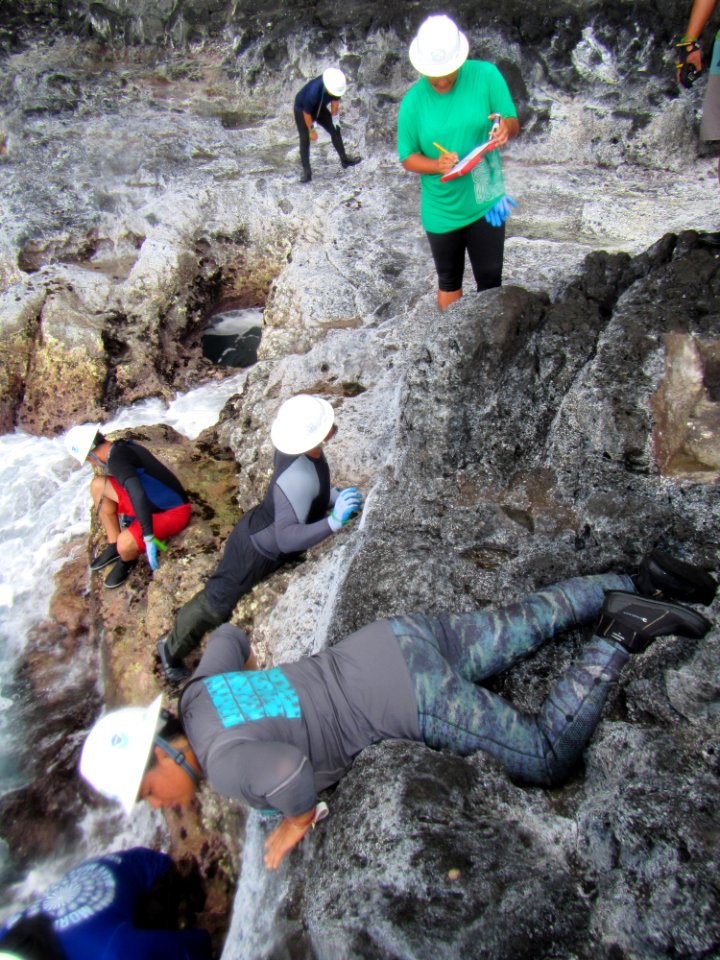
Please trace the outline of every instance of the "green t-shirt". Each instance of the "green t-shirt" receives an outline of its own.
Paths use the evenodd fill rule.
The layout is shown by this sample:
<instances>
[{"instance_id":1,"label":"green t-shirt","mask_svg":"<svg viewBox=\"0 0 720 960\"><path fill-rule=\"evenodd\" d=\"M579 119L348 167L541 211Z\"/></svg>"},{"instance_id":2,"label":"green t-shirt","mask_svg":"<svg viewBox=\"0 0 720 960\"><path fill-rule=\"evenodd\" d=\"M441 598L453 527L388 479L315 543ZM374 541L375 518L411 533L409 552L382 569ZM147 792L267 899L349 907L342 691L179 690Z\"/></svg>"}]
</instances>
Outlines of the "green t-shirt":
<instances>
[{"instance_id":1,"label":"green t-shirt","mask_svg":"<svg viewBox=\"0 0 720 960\"><path fill-rule=\"evenodd\" d=\"M422 77L408 92L401 103L398 124L398 151L401 162L414 152L433 158L439 156L433 141L462 158L475 147L487 140L493 122L487 118L492 113L499 113L506 117L517 117L516 110L506 83L497 68L489 62L468 60L463 64L453 89L443 95L435 92L426 77ZM428 232L443 233L463 227L482 217L505 192L500 151L496 150L488 154L469 174L441 184L439 174L421 174L421 215L423 228Z\"/></svg>"}]
</instances>

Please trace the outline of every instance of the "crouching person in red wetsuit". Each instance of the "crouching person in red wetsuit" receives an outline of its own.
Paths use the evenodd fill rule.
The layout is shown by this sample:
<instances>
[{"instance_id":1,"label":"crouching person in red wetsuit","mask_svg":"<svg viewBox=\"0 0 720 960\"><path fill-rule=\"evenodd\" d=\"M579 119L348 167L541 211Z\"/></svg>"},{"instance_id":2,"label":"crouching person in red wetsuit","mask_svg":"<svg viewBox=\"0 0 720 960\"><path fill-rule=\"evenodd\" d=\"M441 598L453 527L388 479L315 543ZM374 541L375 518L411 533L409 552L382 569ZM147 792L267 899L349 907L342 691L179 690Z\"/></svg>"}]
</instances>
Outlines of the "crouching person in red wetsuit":
<instances>
[{"instance_id":1,"label":"crouching person in red wetsuit","mask_svg":"<svg viewBox=\"0 0 720 960\"><path fill-rule=\"evenodd\" d=\"M108 441L95 423L75 426L65 436L65 445L68 453L82 465L89 459L97 473L91 482L91 493L94 505L109 543L91 562L90 569L95 571L114 564L103 585L109 588L118 587L127 580L140 554L145 553L151 569L156 571L158 564L158 547L163 550L165 540L181 532L190 522L191 507L184 489L175 475L143 446L131 440ZM125 529L121 529L121 515L130 520Z\"/></svg>"}]
</instances>

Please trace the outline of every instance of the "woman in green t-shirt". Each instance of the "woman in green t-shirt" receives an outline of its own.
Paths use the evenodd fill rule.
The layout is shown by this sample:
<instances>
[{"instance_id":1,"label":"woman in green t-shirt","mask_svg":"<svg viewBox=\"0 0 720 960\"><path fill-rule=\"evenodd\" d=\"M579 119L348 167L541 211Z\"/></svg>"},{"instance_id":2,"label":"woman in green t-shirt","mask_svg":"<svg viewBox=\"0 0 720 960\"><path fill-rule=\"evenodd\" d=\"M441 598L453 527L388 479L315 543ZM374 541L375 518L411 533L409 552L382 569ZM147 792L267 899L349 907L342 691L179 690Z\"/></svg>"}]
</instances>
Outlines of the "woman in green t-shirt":
<instances>
[{"instance_id":1,"label":"woman in green t-shirt","mask_svg":"<svg viewBox=\"0 0 720 960\"><path fill-rule=\"evenodd\" d=\"M438 275L438 305L442 310L461 297L465 255L467 250L478 291L501 285L506 218L515 202L505 194L501 160L497 149L489 153L469 173L444 183L439 179L463 157L481 143L493 138L501 148L519 133L519 125L510 92L499 70L488 62L467 60L469 45L466 37L449 17L442 15L427 17L410 47L409 58L422 77L408 92L401 103L398 125L398 153L405 169L421 175L421 216L430 244Z\"/></svg>"}]
</instances>

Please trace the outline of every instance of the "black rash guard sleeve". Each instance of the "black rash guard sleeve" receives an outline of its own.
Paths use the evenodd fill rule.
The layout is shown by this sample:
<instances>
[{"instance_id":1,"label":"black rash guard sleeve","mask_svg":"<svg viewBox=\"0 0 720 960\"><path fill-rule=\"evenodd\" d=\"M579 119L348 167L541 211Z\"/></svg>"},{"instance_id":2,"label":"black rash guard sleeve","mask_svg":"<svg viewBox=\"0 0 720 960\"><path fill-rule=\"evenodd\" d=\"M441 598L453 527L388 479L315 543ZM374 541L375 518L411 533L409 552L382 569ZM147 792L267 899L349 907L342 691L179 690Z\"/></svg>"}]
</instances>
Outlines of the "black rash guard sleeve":
<instances>
[{"instance_id":1,"label":"black rash guard sleeve","mask_svg":"<svg viewBox=\"0 0 720 960\"><path fill-rule=\"evenodd\" d=\"M130 441L118 440L111 445L107 465L109 473L126 491L131 501L135 516L140 523L143 536L153 536L152 514L168 508L154 503L147 494L140 478L139 469L143 470L148 478L152 478L160 486L160 490L166 490L173 506L187 501L187 496L182 486L173 473L142 445Z\"/></svg>"},{"instance_id":2,"label":"black rash guard sleeve","mask_svg":"<svg viewBox=\"0 0 720 960\"><path fill-rule=\"evenodd\" d=\"M143 537L152 536L153 532L152 521L152 508L143 487L139 477L135 475L129 477L124 481L123 485L132 503L135 515L141 526Z\"/></svg>"}]
</instances>

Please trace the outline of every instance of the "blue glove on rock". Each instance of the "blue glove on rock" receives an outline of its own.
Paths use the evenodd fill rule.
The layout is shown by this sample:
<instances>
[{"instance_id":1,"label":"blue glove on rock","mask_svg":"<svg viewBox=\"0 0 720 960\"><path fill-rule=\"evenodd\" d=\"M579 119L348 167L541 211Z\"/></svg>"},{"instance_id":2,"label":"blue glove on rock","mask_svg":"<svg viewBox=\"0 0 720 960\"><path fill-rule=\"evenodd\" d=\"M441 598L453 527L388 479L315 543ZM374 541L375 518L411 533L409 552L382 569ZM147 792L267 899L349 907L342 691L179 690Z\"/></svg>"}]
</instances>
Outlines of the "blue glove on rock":
<instances>
[{"instance_id":1,"label":"blue glove on rock","mask_svg":"<svg viewBox=\"0 0 720 960\"><path fill-rule=\"evenodd\" d=\"M337 498L332 512L328 518L329 524L333 532L337 532L349 521L351 517L362 509L363 499L361 494L356 487L350 487L342 490Z\"/></svg>"},{"instance_id":2,"label":"blue glove on rock","mask_svg":"<svg viewBox=\"0 0 720 960\"><path fill-rule=\"evenodd\" d=\"M511 212L511 208L515 208L517 205L513 198L508 195L504 195L485 214L485 218L492 226L497 227L501 226L507 219Z\"/></svg>"},{"instance_id":3,"label":"blue glove on rock","mask_svg":"<svg viewBox=\"0 0 720 960\"><path fill-rule=\"evenodd\" d=\"M143 537L146 548L146 554L148 563L152 571L158 570L158 562L157 545L154 536Z\"/></svg>"}]
</instances>

